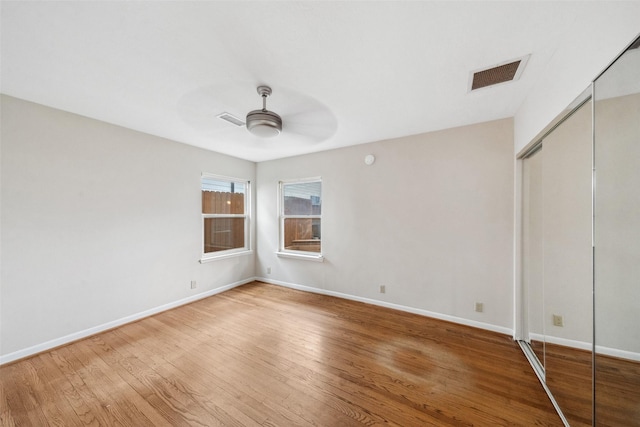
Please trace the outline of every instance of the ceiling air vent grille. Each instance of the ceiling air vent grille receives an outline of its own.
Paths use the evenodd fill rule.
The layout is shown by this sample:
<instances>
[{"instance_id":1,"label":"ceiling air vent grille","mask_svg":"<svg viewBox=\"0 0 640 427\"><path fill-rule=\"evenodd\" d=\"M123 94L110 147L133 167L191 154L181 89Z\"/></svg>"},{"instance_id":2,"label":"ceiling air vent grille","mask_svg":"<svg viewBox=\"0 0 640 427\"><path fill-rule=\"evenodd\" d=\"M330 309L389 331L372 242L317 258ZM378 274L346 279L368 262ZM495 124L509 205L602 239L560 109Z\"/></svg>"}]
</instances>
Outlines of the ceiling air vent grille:
<instances>
[{"instance_id":1,"label":"ceiling air vent grille","mask_svg":"<svg viewBox=\"0 0 640 427\"><path fill-rule=\"evenodd\" d=\"M242 120L229 113L225 112L218 115L217 118L224 120L236 126L240 127L245 125L245 122Z\"/></svg>"},{"instance_id":2,"label":"ceiling air vent grille","mask_svg":"<svg viewBox=\"0 0 640 427\"><path fill-rule=\"evenodd\" d=\"M529 56L513 60L488 68L477 70L471 73L470 84L470 91L486 87L517 80L520 76L528 59Z\"/></svg>"}]
</instances>

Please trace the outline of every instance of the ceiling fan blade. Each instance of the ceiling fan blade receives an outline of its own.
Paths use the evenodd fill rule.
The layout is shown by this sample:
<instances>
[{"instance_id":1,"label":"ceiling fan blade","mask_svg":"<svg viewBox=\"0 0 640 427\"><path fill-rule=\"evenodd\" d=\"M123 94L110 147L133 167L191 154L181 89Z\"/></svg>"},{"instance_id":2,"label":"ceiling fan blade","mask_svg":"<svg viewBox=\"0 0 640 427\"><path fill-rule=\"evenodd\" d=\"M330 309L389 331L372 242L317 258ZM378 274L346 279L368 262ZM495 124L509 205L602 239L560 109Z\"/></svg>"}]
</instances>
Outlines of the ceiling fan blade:
<instances>
[{"instance_id":1,"label":"ceiling fan blade","mask_svg":"<svg viewBox=\"0 0 640 427\"><path fill-rule=\"evenodd\" d=\"M337 121L330 111L322 109L309 110L289 115L283 116L283 133L287 132L308 137L314 140L319 141L325 140L334 135L337 129Z\"/></svg>"}]
</instances>

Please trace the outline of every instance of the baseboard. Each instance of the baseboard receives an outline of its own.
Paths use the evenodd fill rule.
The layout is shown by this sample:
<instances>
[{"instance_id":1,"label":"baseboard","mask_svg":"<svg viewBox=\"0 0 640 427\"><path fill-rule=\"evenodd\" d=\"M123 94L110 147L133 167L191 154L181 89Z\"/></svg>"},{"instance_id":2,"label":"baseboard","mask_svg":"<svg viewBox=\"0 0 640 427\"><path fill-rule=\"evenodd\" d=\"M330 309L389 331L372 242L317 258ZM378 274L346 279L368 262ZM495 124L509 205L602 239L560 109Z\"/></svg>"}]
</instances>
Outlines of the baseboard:
<instances>
[{"instance_id":1,"label":"baseboard","mask_svg":"<svg viewBox=\"0 0 640 427\"><path fill-rule=\"evenodd\" d=\"M257 280L267 283L290 288L303 291L336 297L365 303L374 305L398 310L437 319L491 331L511 336L513 336L513 330L509 328L503 327L444 314L416 308L358 296L337 292L270 279L258 276Z\"/></svg>"},{"instance_id":2,"label":"baseboard","mask_svg":"<svg viewBox=\"0 0 640 427\"><path fill-rule=\"evenodd\" d=\"M592 343L551 336L538 334L534 333L530 333L530 339L542 342L583 350L592 351L593 347ZM640 353L634 352L598 345L596 345L596 350L597 354L633 361L640 362Z\"/></svg>"},{"instance_id":3,"label":"baseboard","mask_svg":"<svg viewBox=\"0 0 640 427\"><path fill-rule=\"evenodd\" d=\"M640 362L640 353L627 351L613 348L596 345L596 350L597 354L605 355L622 359L625 359L637 362Z\"/></svg>"},{"instance_id":4,"label":"baseboard","mask_svg":"<svg viewBox=\"0 0 640 427\"><path fill-rule=\"evenodd\" d=\"M254 277L240 281L204 292L150 309L74 333L39 344L4 355L0 355L0 365L2 365L32 356L97 334L162 312L212 296L253 281L258 279Z\"/></svg>"},{"instance_id":5,"label":"baseboard","mask_svg":"<svg viewBox=\"0 0 640 427\"><path fill-rule=\"evenodd\" d=\"M561 346L573 348L575 349L591 351L593 347L591 343L574 340L558 337L548 335L546 336L541 334L533 333L529 334L531 340L553 344Z\"/></svg>"}]
</instances>

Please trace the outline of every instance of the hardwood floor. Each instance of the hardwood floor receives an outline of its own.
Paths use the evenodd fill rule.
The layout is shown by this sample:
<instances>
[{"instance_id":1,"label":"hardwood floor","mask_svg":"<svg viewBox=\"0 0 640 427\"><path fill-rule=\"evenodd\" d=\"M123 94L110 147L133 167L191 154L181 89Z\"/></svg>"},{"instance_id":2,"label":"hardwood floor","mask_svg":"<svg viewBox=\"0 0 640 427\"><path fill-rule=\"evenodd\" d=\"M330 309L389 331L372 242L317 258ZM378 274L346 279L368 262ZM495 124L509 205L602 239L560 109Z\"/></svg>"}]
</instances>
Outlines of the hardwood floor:
<instances>
[{"instance_id":1,"label":"hardwood floor","mask_svg":"<svg viewBox=\"0 0 640 427\"><path fill-rule=\"evenodd\" d=\"M572 427L586 427L592 425L593 413L592 397L593 393L592 352L553 344L545 343L547 384ZM629 427L640 426L640 363L598 354L596 358L596 425L604 427L624 426Z\"/></svg>"},{"instance_id":2,"label":"hardwood floor","mask_svg":"<svg viewBox=\"0 0 640 427\"><path fill-rule=\"evenodd\" d=\"M595 360L596 368L596 425L605 427L622 425L629 426L640 426L640 363L601 355L597 355Z\"/></svg>"},{"instance_id":3,"label":"hardwood floor","mask_svg":"<svg viewBox=\"0 0 640 427\"><path fill-rule=\"evenodd\" d=\"M592 426L593 411L592 406L592 396L593 392L592 381L592 352L553 344L547 343L544 346L546 358L546 381L548 386L562 410L564 415L572 427L587 427Z\"/></svg>"},{"instance_id":4,"label":"hardwood floor","mask_svg":"<svg viewBox=\"0 0 640 427\"><path fill-rule=\"evenodd\" d=\"M355 426L359 425L432 426L562 426L551 404L517 344L508 336L370 305L255 282L220 294L0 368L0 415L3 425L34 426L58 425L195 426Z\"/></svg>"}]
</instances>

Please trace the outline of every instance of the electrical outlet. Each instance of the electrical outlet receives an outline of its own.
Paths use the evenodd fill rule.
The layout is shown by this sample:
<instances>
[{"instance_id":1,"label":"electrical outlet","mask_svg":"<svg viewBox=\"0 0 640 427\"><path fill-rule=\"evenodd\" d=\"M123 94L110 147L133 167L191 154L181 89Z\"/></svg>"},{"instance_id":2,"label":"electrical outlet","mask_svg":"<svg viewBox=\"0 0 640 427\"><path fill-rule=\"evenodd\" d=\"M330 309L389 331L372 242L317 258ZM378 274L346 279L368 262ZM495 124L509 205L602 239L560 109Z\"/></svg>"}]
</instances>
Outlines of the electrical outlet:
<instances>
[{"instance_id":1,"label":"electrical outlet","mask_svg":"<svg viewBox=\"0 0 640 427\"><path fill-rule=\"evenodd\" d=\"M480 313L483 312L483 303L481 302L475 302L475 311Z\"/></svg>"},{"instance_id":2,"label":"electrical outlet","mask_svg":"<svg viewBox=\"0 0 640 427\"><path fill-rule=\"evenodd\" d=\"M197 287L197 282L194 280L192 280L191 283L191 289L196 289Z\"/></svg>"},{"instance_id":3,"label":"electrical outlet","mask_svg":"<svg viewBox=\"0 0 640 427\"><path fill-rule=\"evenodd\" d=\"M563 321L563 316L554 314L553 317L553 325L555 326L562 327L564 326Z\"/></svg>"},{"instance_id":4,"label":"electrical outlet","mask_svg":"<svg viewBox=\"0 0 640 427\"><path fill-rule=\"evenodd\" d=\"M266 272L268 273L266 274L271 274L271 267L267 267Z\"/></svg>"},{"instance_id":5,"label":"electrical outlet","mask_svg":"<svg viewBox=\"0 0 640 427\"><path fill-rule=\"evenodd\" d=\"M384 285L380 285L379 292L383 294L386 293L386 286Z\"/></svg>"}]
</instances>

